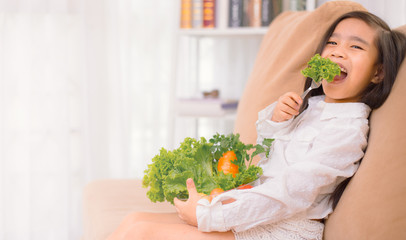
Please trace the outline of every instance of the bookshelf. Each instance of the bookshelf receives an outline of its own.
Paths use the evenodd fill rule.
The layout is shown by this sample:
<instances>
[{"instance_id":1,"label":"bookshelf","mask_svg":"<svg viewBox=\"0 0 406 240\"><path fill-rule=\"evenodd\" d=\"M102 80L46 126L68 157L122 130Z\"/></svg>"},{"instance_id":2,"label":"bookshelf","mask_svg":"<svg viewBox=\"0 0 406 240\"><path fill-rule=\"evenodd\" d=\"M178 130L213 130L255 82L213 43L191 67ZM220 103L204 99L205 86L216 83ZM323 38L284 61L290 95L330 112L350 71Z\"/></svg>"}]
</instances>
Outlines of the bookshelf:
<instances>
[{"instance_id":1,"label":"bookshelf","mask_svg":"<svg viewBox=\"0 0 406 240\"><path fill-rule=\"evenodd\" d=\"M243 41L241 49L231 49L236 52L239 58L245 58L253 65L254 60L262 38L266 34L268 27L222 27L206 28L201 27L197 28L179 28L176 33L177 39L174 48L176 55L173 60L173 71L172 82L170 92L171 98L169 136L169 143L171 147L176 147L179 142L185 137L206 137L211 136L217 132L224 134L230 133L233 128L237 108L220 109L221 104L237 101L241 95L242 91L237 94L236 98L230 99L222 99L223 89L219 88L220 94L220 99L203 99L202 96L195 96L205 90L214 90L202 85L202 71L201 61L209 61L205 58L208 42L212 42L214 46L218 42L231 41ZM181 93L185 87L193 90L195 94L191 96L186 96ZM243 77L246 81L249 76L251 66L247 66L247 74ZM246 83L237 83L243 88ZM186 78L188 86L183 86ZM226 58L233 58L230 56L222 56ZM180 7L182 0L179 0ZM205 131L208 135L204 135Z\"/></svg>"},{"instance_id":2,"label":"bookshelf","mask_svg":"<svg viewBox=\"0 0 406 240\"><path fill-rule=\"evenodd\" d=\"M267 28L249 28L227 29L183 29L178 31L178 42L177 49L178 55L175 66L176 72L173 81L174 86L172 90L173 105L173 109L175 113L175 118L184 117L199 119L200 118L210 118L220 120L234 120L238 104L233 103L238 102L239 96L236 98L222 98L223 89L215 89L220 91L220 96L217 98L203 98L203 90L211 90L209 89L204 89L201 84L202 77L200 73L202 71L200 62L203 54L201 47L203 41L210 40L214 42L228 39L231 41L236 41L244 39L257 39L256 43L257 51L261 39L267 33ZM182 95L182 84L179 84L181 77L186 79L193 90L194 94L186 96ZM243 53L245 49L241 49L241 58L249 58L252 64L255 59L256 53L250 52L251 57ZM179 54L181 50L186 51L188 60L183 59L184 55ZM234 105L234 107L225 108L221 110L221 105ZM243 78L248 79L248 74ZM184 44L180 43L182 38Z\"/></svg>"},{"instance_id":3,"label":"bookshelf","mask_svg":"<svg viewBox=\"0 0 406 240\"><path fill-rule=\"evenodd\" d=\"M263 36L267 33L269 22L280 13L282 9L297 10L304 10L302 9L295 9L300 3L305 3L308 10L314 10L315 0L259 0L217 0L208 2L215 2L215 10L212 17L215 18L214 25L206 26L203 23L205 16L203 15L199 17L200 22L196 28L193 17L192 5L199 1L203 6L204 0L178 0L179 8L179 28L177 31L177 40L174 49L176 53L173 64L174 74L172 77L171 96L171 113L169 139L169 143L173 147L185 137L207 137L202 131L202 123L209 121L216 122L216 128L208 130L210 137L216 132L226 134L232 131L237 108L221 110L219 106L221 102L222 95L217 104L209 98L207 102L199 96L186 96L182 95L182 88L186 87L194 90L193 92L198 93L205 90L201 83L207 77L202 77L201 62L208 59L202 60L207 53L202 49L205 41L219 42L224 41L247 41L247 44L233 49L234 53L230 53L227 57L233 61L240 61L233 57L245 58L253 64L257 52ZM267 23L262 20L259 26L257 18L255 26L253 26L252 20L241 20L241 26L231 26L230 4L227 12L224 7L233 2L238 2L245 4L249 2L257 4L261 4L265 2L277 4L270 16L271 20ZM247 74L244 75L244 79L247 80L252 66L247 66ZM208 101L214 102L211 111ZM179 121L189 121L188 124L179 124ZM242 90L246 82L239 82ZM242 12L242 14L246 14L246 9L241 6ZM239 95L233 100L238 100L242 93L240 90ZM179 131L185 131L189 130L188 132L179 135ZM189 14L187 17L180 15L185 12ZM225 81L230 80L219 77L220 81ZM187 79L187 86L185 86L185 82L180 79ZM191 7L185 11L182 7ZM221 14L227 14L227 20ZM223 89L219 88L220 93L223 93ZM230 71L227 67L224 71ZM193 126L191 131L189 126Z\"/></svg>"},{"instance_id":4,"label":"bookshelf","mask_svg":"<svg viewBox=\"0 0 406 240\"><path fill-rule=\"evenodd\" d=\"M235 28L213 29L206 29L202 28L196 29L180 29L178 34L180 35L194 37L242 37L246 36L247 37L258 36L260 37L266 34L268 27L242 27L240 28Z\"/></svg>"}]
</instances>

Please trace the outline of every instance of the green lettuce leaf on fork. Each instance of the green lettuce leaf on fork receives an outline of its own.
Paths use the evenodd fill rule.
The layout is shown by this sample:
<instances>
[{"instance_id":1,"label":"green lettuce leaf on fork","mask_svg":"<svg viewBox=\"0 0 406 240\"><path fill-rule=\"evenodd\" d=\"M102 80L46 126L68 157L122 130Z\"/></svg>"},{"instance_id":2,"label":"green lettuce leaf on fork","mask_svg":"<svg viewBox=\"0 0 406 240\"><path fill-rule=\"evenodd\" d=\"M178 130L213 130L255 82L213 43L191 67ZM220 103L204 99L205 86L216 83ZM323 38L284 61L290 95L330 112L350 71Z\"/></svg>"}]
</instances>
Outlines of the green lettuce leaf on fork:
<instances>
[{"instance_id":1,"label":"green lettuce leaf on fork","mask_svg":"<svg viewBox=\"0 0 406 240\"><path fill-rule=\"evenodd\" d=\"M341 70L339 65L338 64L333 62L329 59L327 58L323 58L318 54L316 54L316 55L312 57L308 63L308 67L301 71L301 72L305 77L309 77L311 78L316 82L318 82L324 79L329 82L332 82L336 76L341 74Z\"/></svg>"}]
</instances>

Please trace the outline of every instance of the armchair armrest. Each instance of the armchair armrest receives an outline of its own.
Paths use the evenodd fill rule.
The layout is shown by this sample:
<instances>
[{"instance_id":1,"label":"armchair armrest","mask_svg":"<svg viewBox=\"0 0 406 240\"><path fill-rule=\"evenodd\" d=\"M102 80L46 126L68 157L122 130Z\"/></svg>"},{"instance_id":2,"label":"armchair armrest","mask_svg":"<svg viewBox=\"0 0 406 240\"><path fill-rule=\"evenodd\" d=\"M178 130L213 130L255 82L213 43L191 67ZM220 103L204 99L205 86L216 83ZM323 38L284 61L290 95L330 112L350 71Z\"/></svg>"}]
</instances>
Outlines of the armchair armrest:
<instances>
[{"instance_id":1,"label":"armchair armrest","mask_svg":"<svg viewBox=\"0 0 406 240\"><path fill-rule=\"evenodd\" d=\"M99 180L89 183L85 188L83 194L83 223L84 229L83 240L98 240L105 239L119 224L126 215L132 212L140 211L157 212L175 212L175 208L171 204L166 202L162 203L152 203L146 196L147 189L142 187L142 181L138 179L125 179L121 180Z\"/></svg>"}]
</instances>

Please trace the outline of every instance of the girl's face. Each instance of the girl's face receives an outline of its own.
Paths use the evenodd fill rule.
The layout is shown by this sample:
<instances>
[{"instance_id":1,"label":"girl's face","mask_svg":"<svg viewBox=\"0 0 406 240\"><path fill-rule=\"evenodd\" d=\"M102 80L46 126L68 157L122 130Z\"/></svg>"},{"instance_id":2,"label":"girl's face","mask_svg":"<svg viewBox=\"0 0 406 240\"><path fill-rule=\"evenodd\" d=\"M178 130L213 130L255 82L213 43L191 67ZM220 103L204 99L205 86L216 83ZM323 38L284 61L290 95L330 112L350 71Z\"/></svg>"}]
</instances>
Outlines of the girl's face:
<instances>
[{"instance_id":1,"label":"girl's face","mask_svg":"<svg viewBox=\"0 0 406 240\"><path fill-rule=\"evenodd\" d=\"M375 45L376 30L361 20L353 18L349 18L342 21L338 24L321 54L322 57L327 57L341 66L341 75L336 77L333 82L329 83L324 79L322 83L324 92L326 96L324 101L333 103L344 102L358 102L364 89L372 82L376 83L380 81L377 61L378 57L378 51Z\"/></svg>"}]
</instances>

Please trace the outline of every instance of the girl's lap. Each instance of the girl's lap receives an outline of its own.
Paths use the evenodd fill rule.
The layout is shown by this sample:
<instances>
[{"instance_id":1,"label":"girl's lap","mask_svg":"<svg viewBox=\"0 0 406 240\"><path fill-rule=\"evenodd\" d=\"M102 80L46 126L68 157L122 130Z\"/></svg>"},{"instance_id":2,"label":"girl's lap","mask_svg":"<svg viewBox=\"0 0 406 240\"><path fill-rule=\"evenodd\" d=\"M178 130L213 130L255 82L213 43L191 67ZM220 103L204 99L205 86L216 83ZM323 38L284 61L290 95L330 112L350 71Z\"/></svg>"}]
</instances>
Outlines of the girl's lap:
<instances>
[{"instance_id":1,"label":"girl's lap","mask_svg":"<svg viewBox=\"0 0 406 240\"><path fill-rule=\"evenodd\" d=\"M171 240L171 239L178 240L187 240L191 239L198 240L222 239L227 240L235 240L234 235L231 231L227 232L214 232L206 233L198 231L196 227L187 224L181 223L176 223L170 224L166 223L144 222L137 222L127 231L123 239L127 240L134 239L138 239Z\"/></svg>"},{"instance_id":2,"label":"girl's lap","mask_svg":"<svg viewBox=\"0 0 406 240\"><path fill-rule=\"evenodd\" d=\"M231 231L222 233L218 232L204 233L199 231L196 227L186 224L178 217L177 213L150 213L139 212L135 213L132 213L126 216L114 233L107 240L113 240L158 239L156 240L163 239L167 240L174 239L178 240L187 239L226 239L235 240L234 235Z\"/></svg>"}]
</instances>

